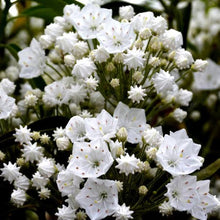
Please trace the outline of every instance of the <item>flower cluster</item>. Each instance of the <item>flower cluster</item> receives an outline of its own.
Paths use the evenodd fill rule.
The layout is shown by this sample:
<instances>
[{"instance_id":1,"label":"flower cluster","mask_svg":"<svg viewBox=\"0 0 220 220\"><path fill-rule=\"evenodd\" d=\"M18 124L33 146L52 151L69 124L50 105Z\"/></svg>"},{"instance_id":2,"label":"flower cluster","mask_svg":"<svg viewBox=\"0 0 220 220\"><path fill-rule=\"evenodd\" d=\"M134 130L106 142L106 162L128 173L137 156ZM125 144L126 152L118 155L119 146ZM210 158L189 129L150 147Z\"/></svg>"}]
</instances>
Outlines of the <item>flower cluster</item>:
<instances>
[{"instance_id":1,"label":"flower cluster","mask_svg":"<svg viewBox=\"0 0 220 220\"><path fill-rule=\"evenodd\" d=\"M57 216L59 220L84 219L88 217L93 220L103 219L110 216L118 220L137 218L156 208L164 215L172 214L173 210L186 211L196 218L206 219L208 214L218 207L220 203L213 195L209 194L209 180L198 180L194 173L201 168L204 159L198 155L201 145L195 143L189 138L185 129L163 134L163 126L170 117L181 124L188 113L181 108L188 107L193 93L181 87L181 82L187 74L203 70L208 62L200 60L194 60L190 52L182 48L183 41L181 33L173 29L168 29L166 20L161 16L156 16L151 12L136 14L131 6L120 7L118 21L112 17L112 10L103 8L94 4L88 4L81 9L76 4L64 6L63 16L55 17L53 23L47 25L39 40L33 39L30 46L18 52L20 70L18 77L27 83L20 85L19 96L12 98L16 83L1 80L0 115L6 125L15 130L11 136L13 147L17 147L18 154L15 159L9 156L9 162L3 163L0 175L14 186L11 196L11 202L19 207L29 202L30 197L38 201L36 209L42 204L42 200L51 199L53 206L49 211ZM2 151L0 157L3 162L6 158ZM0 130L5 133L4 125Z\"/></svg>"}]
</instances>

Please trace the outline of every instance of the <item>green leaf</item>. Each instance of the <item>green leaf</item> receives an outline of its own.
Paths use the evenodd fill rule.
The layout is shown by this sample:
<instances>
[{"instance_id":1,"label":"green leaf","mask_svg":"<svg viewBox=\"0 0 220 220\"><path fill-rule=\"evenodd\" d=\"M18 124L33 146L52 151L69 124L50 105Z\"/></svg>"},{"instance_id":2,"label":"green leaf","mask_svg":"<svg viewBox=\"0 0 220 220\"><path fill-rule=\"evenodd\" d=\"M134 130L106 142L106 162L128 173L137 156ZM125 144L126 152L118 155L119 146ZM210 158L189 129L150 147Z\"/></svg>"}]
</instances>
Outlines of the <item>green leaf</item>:
<instances>
[{"instance_id":1,"label":"green leaf","mask_svg":"<svg viewBox=\"0 0 220 220\"><path fill-rule=\"evenodd\" d=\"M195 173L194 175L196 175L198 180L201 180L209 178L214 174L220 169L220 158L218 159L214 162L205 168Z\"/></svg>"},{"instance_id":2,"label":"green leaf","mask_svg":"<svg viewBox=\"0 0 220 220\"><path fill-rule=\"evenodd\" d=\"M41 5L36 5L38 6L31 7L23 11L20 15L24 16L35 17L41 18L46 20L48 22L52 22L54 17L58 15L62 15L61 14L53 10L53 8L46 8L45 6Z\"/></svg>"},{"instance_id":3,"label":"green leaf","mask_svg":"<svg viewBox=\"0 0 220 220\"><path fill-rule=\"evenodd\" d=\"M0 44L0 47L2 47L6 48L17 61L18 61L18 54L17 54L21 49L18 45L14 44Z\"/></svg>"}]
</instances>

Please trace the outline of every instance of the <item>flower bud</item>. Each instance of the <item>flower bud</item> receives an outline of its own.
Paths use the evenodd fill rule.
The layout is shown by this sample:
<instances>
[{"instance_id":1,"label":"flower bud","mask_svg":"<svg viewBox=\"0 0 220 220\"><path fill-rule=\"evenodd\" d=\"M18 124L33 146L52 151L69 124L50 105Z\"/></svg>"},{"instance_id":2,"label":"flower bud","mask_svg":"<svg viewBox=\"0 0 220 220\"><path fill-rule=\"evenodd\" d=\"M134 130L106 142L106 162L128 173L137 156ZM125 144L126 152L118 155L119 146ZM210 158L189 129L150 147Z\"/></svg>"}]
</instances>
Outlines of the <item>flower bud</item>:
<instances>
[{"instance_id":1,"label":"flower bud","mask_svg":"<svg viewBox=\"0 0 220 220\"><path fill-rule=\"evenodd\" d=\"M128 132L127 134L127 129L125 127L121 127L117 133L116 135L119 141L121 142L125 142L127 140Z\"/></svg>"},{"instance_id":2,"label":"flower bud","mask_svg":"<svg viewBox=\"0 0 220 220\"><path fill-rule=\"evenodd\" d=\"M143 75L140 71L138 71L134 72L134 74L132 76L132 77L135 81L139 83L143 80L144 76Z\"/></svg>"},{"instance_id":3,"label":"flower bud","mask_svg":"<svg viewBox=\"0 0 220 220\"><path fill-rule=\"evenodd\" d=\"M149 38L152 34L150 29L148 28L147 28L143 30L139 33L139 37L143 40L145 40Z\"/></svg>"},{"instance_id":4,"label":"flower bud","mask_svg":"<svg viewBox=\"0 0 220 220\"><path fill-rule=\"evenodd\" d=\"M114 69L116 69L114 64L112 62L108 62L106 66L106 71L108 72L112 72L116 70Z\"/></svg>"},{"instance_id":5,"label":"flower bud","mask_svg":"<svg viewBox=\"0 0 220 220\"><path fill-rule=\"evenodd\" d=\"M143 185L141 186L140 186L138 190L139 190L139 194L142 195L146 195L148 191L147 187Z\"/></svg>"},{"instance_id":6,"label":"flower bud","mask_svg":"<svg viewBox=\"0 0 220 220\"><path fill-rule=\"evenodd\" d=\"M195 64L192 64L191 68L193 71L197 71L201 72L204 71L208 64L208 61L199 59L198 59L193 63Z\"/></svg>"},{"instance_id":7,"label":"flower bud","mask_svg":"<svg viewBox=\"0 0 220 220\"><path fill-rule=\"evenodd\" d=\"M70 54L69 55L65 55L64 58L64 62L66 66L73 67L75 63L76 60L74 56Z\"/></svg>"},{"instance_id":8,"label":"flower bud","mask_svg":"<svg viewBox=\"0 0 220 220\"><path fill-rule=\"evenodd\" d=\"M120 79L115 78L111 80L110 85L114 88L118 87L120 85L119 80Z\"/></svg>"},{"instance_id":9,"label":"flower bud","mask_svg":"<svg viewBox=\"0 0 220 220\"><path fill-rule=\"evenodd\" d=\"M70 147L70 143L69 139L65 136L64 137L60 137L56 139L56 144L58 148L58 150L62 150L60 151L66 150Z\"/></svg>"}]
</instances>

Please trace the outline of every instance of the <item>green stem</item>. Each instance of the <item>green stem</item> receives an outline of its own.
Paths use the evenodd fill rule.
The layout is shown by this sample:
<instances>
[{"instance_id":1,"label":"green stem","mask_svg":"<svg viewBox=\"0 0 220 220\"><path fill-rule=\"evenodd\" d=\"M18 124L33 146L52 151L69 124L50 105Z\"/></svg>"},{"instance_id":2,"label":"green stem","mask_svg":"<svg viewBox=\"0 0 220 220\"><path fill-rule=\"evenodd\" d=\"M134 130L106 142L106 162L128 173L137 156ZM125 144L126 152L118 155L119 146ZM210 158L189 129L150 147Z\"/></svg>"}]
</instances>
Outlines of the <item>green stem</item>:
<instances>
[{"instance_id":1,"label":"green stem","mask_svg":"<svg viewBox=\"0 0 220 220\"><path fill-rule=\"evenodd\" d=\"M220 169L220 158L218 159L214 162L205 168L195 173L194 175L196 175L198 180L201 180L209 178L214 174Z\"/></svg>"}]
</instances>

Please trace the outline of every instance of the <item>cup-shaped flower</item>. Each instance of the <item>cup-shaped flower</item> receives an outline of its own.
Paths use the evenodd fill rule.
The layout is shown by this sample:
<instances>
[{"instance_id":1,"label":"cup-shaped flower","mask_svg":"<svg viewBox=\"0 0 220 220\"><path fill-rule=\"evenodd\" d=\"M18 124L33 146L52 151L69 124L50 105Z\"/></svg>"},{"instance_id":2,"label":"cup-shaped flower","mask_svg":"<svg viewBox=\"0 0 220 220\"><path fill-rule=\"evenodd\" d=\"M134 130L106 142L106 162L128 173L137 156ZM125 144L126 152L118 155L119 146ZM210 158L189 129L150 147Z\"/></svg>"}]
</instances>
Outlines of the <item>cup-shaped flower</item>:
<instances>
[{"instance_id":1,"label":"cup-shaped flower","mask_svg":"<svg viewBox=\"0 0 220 220\"><path fill-rule=\"evenodd\" d=\"M91 179L89 178L80 192L76 197L76 201L80 204L80 207L85 209L87 214L90 218L92 220L104 219L107 216L111 215L115 212L118 207L118 196L117 185L115 181L109 180L104 180L92 178Z\"/></svg>"},{"instance_id":2,"label":"cup-shaped flower","mask_svg":"<svg viewBox=\"0 0 220 220\"><path fill-rule=\"evenodd\" d=\"M209 193L209 186L210 182L209 180L205 180L203 181L197 181L196 186L196 190L198 194L199 201L195 204L189 212L190 212L193 217L203 220L206 220L207 218L207 214L211 212L217 208L220 208L220 201L214 196Z\"/></svg>"},{"instance_id":3,"label":"cup-shaped flower","mask_svg":"<svg viewBox=\"0 0 220 220\"><path fill-rule=\"evenodd\" d=\"M199 144L195 144L192 140L192 139L187 136L185 129L181 129L181 130L174 132L170 132L170 135L165 135L163 140L156 154L158 162L162 165L163 169L165 170L174 176L180 175L184 175L189 174L200 168L202 165L202 158L198 156L199 151L201 146Z\"/></svg>"},{"instance_id":4,"label":"cup-shaped flower","mask_svg":"<svg viewBox=\"0 0 220 220\"><path fill-rule=\"evenodd\" d=\"M168 190L165 194L169 199L169 202L171 206L180 211L192 210L190 209L198 202L198 198L196 190L196 176L193 176L187 175L185 176L178 176L173 178L170 183L169 182L166 186Z\"/></svg>"},{"instance_id":5,"label":"cup-shaped flower","mask_svg":"<svg viewBox=\"0 0 220 220\"><path fill-rule=\"evenodd\" d=\"M107 23L103 24L103 29L97 36L97 38L101 46L105 48L105 50L109 53L119 53L124 51L130 47L135 40L136 36L130 23L121 23L117 21L112 19Z\"/></svg>"},{"instance_id":6,"label":"cup-shaped flower","mask_svg":"<svg viewBox=\"0 0 220 220\"><path fill-rule=\"evenodd\" d=\"M43 49L41 47L39 42L34 38L33 39L31 42L30 47L28 47L24 49L19 52L18 53L19 58L19 62L18 62L21 67L21 70L19 76L22 78L30 79L31 78L37 77L43 73L45 66L45 53Z\"/></svg>"},{"instance_id":7,"label":"cup-shaped flower","mask_svg":"<svg viewBox=\"0 0 220 220\"><path fill-rule=\"evenodd\" d=\"M108 141L111 138L115 137L117 125L118 120L110 115L107 111L103 110L102 111L96 118L86 118L85 121L86 136L91 140L97 139L99 138L103 138L103 139Z\"/></svg>"},{"instance_id":8,"label":"cup-shaped flower","mask_svg":"<svg viewBox=\"0 0 220 220\"><path fill-rule=\"evenodd\" d=\"M108 22L109 18L110 20L112 16L112 10L101 8L96 4L89 4L85 6L77 16L73 18L73 24L80 36L84 39L95 39L100 30L102 24Z\"/></svg>"},{"instance_id":9,"label":"cup-shaped flower","mask_svg":"<svg viewBox=\"0 0 220 220\"><path fill-rule=\"evenodd\" d=\"M125 127L127 131L128 135L127 137L127 141L131 143L137 143L141 141L143 132L145 128L146 124L146 120L145 113L144 109L132 108L130 108L126 105L121 102L120 101L116 108L113 116L118 119L118 128Z\"/></svg>"},{"instance_id":10,"label":"cup-shaped flower","mask_svg":"<svg viewBox=\"0 0 220 220\"><path fill-rule=\"evenodd\" d=\"M85 127L85 121L82 117L78 116L73 116L69 121L67 125L66 126L65 130L66 134L68 137L72 142L73 143L77 141L84 141L85 137L85 132L86 134Z\"/></svg>"},{"instance_id":11,"label":"cup-shaped flower","mask_svg":"<svg viewBox=\"0 0 220 220\"><path fill-rule=\"evenodd\" d=\"M98 177L104 174L108 171L111 166L113 162L113 159L110 152L109 152L107 144L101 139L97 139L90 142L75 142L73 148L73 153L72 151L73 156L67 168L67 169L72 171L75 175L85 178L91 178Z\"/></svg>"}]
</instances>

